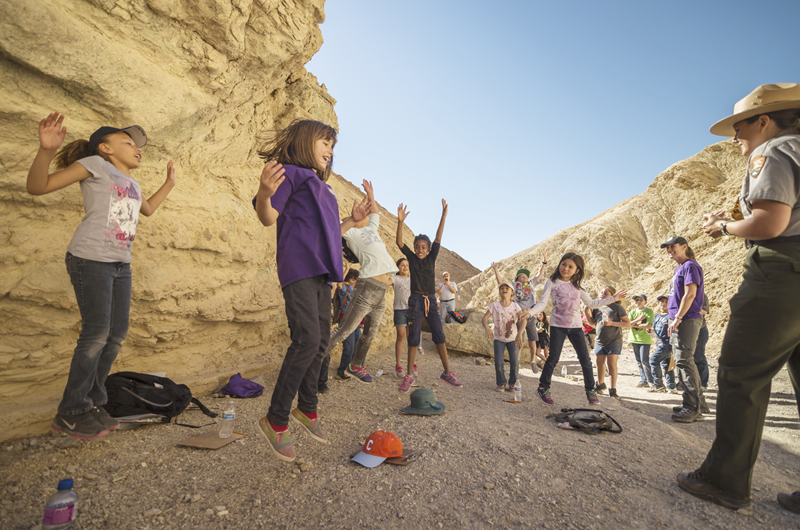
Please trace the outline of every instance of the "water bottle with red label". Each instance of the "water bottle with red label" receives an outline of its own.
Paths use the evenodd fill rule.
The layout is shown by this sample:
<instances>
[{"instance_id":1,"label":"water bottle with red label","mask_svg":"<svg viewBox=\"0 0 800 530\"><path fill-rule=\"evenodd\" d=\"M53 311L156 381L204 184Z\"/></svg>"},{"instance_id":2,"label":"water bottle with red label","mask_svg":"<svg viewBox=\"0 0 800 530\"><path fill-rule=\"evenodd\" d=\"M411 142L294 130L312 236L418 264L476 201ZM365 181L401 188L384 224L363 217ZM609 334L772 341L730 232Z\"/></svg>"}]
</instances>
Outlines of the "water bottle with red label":
<instances>
[{"instance_id":1,"label":"water bottle with red label","mask_svg":"<svg viewBox=\"0 0 800 530\"><path fill-rule=\"evenodd\" d=\"M72 489L73 485L73 478L60 480L57 489L59 490L49 498L46 503L42 525L42 530L66 530L72 527L77 514L78 496Z\"/></svg>"}]
</instances>

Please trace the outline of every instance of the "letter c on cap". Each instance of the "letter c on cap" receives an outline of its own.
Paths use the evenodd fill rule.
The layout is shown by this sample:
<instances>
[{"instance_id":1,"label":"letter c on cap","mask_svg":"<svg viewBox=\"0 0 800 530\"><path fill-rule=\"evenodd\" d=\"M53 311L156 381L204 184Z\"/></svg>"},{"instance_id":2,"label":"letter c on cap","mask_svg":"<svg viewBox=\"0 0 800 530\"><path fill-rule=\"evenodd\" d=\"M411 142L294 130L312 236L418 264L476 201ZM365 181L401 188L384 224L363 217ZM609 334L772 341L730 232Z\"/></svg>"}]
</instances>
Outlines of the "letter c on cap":
<instances>
[{"instance_id":1,"label":"letter c on cap","mask_svg":"<svg viewBox=\"0 0 800 530\"><path fill-rule=\"evenodd\" d=\"M370 451L373 443L373 440L371 439L369 440L368 440L366 445L365 450L369 451L369 449Z\"/></svg>"}]
</instances>

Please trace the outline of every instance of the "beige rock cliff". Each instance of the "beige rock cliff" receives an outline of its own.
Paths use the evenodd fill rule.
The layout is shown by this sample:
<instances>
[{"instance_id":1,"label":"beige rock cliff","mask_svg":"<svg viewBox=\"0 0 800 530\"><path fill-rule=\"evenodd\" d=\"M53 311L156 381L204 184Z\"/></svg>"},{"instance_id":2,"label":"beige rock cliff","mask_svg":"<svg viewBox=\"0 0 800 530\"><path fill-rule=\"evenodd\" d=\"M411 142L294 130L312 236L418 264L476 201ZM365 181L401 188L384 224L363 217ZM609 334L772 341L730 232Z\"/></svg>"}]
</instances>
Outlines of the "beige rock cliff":
<instances>
[{"instance_id":1,"label":"beige rock cliff","mask_svg":"<svg viewBox=\"0 0 800 530\"><path fill-rule=\"evenodd\" d=\"M586 261L587 275L583 285L595 298L604 285L627 289L630 294L646 293L649 307L655 307L655 296L668 292L674 263L659 245L674 235L683 235L697 255L697 260L704 269L704 276L711 309L708 323L710 334L708 354L716 358L728 316L728 301L736 291L741 280L741 265L745 252L742 239L734 238L710 239L702 231L702 214L724 208L730 212L737 199L746 162L738 148L728 141L707 147L697 154L672 166L657 176L644 193L626 200L581 225L562 230L540 243L500 262L501 277L511 280L514 273L523 266L536 271L544 249L550 255L541 283L555 270L561 256L567 252L578 252ZM483 307L497 299L497 286L493 271L490 267L461 285L461 300L467 307ZM629 310L632 304L630 296L622 305ZM538 286L537 296L541 294L542 286Z\"/></svg>"},{"instance_id":2,"label":"beige rock cliff","mask_svg":"<svg viewBox=\"0 0 800 530\"><path fill-rule=\"evenodd\" d=\"M262 165L256 154L259 133L286 125L296 118L314 118L338 127L333 99L303 67L322 44L323 1L179 0L0 0L0 242L0 441L47 429L63 389L81 321L64 263L65 248L84 212L78 185L39 198L25 192L25 176L38 147L37 122L54 109L67 114L67 141L86 137L100 125L142 125L150 138L143 152L143 165L134 175L148 196L162 184L167 160L174 159L179 183L153 218L141 218L134 250L130 332L113 370L162 371L201 395L217 387L238 370L246 376L277 368L288 344L288 333L275 266L275 229L260 225L250 204ZM344 217L360 190L337 175L331 180ZM393 256L401 256L393 242L397 220L384 212L381 234ZM388 318L375 347L394 342L389 294L386 314Z\"/></svg>"}]
</instances>

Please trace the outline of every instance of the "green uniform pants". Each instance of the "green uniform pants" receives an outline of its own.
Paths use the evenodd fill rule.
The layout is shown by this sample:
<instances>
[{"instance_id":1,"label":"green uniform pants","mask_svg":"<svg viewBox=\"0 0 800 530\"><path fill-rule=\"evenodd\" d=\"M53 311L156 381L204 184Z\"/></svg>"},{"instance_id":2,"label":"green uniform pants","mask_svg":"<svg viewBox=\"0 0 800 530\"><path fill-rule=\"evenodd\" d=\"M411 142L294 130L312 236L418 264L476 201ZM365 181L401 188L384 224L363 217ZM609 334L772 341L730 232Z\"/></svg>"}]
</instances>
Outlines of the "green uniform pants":
<instances>
[{"instance_id":1,"label":"green uniform pants","mask_svg":"<svg viewBox=\"0 0 800 530\"><path fill-rule=\"evenodd\" d=\"M752 247L746 257L742 284L730 302L731 315L725 334L719 360L716 436L711 449L700 469L701 473L709 482L727 492L749 498L754 467L759 451L773 377L787 363L800 412L800 243L779 243Z\"/></svg>"}]
</instances>

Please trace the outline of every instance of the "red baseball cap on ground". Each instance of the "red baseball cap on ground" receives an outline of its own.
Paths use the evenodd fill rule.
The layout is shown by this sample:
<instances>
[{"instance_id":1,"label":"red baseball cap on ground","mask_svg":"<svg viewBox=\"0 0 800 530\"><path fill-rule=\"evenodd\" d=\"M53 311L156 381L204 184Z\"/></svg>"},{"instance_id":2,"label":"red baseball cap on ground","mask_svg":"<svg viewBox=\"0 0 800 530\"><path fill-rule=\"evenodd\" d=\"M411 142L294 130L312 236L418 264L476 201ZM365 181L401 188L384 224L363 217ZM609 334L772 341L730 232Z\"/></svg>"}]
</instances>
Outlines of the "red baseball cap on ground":
<instances>
[{"instance_id":1,"label":"red baseball cap on ground","mask_svg":"<svg viewBox=\"0 0 800 530\"><path fill-rule=\"evenodd\" d=\"M375 431L369 436L365 442L361 452L350 459L368 468L374 468L389 458L401 457L403 454L403 446L401 441L394 433L387 431Z\"/></svg>"}]
</instances>

